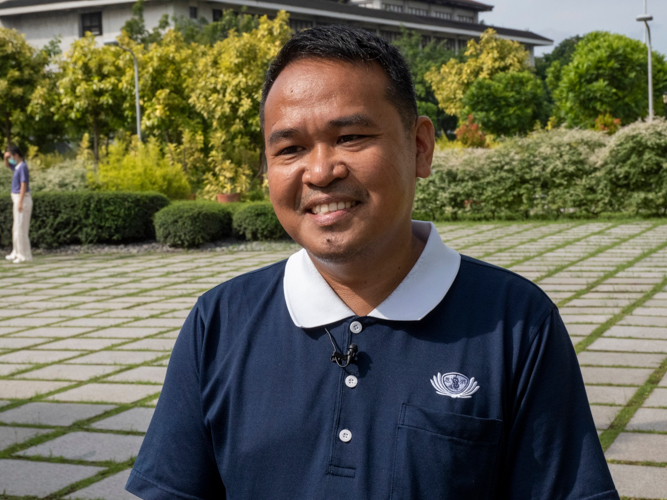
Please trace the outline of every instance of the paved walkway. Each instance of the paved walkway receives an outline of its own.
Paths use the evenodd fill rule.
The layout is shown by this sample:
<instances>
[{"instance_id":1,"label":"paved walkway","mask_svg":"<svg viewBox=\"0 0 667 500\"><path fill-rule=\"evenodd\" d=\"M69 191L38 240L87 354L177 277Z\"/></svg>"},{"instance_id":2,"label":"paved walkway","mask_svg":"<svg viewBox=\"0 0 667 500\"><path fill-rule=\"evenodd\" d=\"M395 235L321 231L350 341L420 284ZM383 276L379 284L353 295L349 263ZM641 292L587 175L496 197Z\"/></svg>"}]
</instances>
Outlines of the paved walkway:
<instances>
[{"instance_id":1,"label":"paved walkway","mask_svg":"<svg viewBox=\"0 0 667 500\"><path fill-rule=\"evenodd\" d=\"M195 252L160 255L53 256L39 258L31 265L0 264L0 498L15 497L119 500L135 498L122 490L148 425L163 381L169 354L184 318L199 294L226 279L289 256L290 251L233 253ZM462 253L511 269L539 284L558 304L576 347L600 437L620 494L637 499L667 499L667 261L667 224L650 223L573 222L540 224L452 224L438 226L445 242Z\"/></svg>"}]
</instances>

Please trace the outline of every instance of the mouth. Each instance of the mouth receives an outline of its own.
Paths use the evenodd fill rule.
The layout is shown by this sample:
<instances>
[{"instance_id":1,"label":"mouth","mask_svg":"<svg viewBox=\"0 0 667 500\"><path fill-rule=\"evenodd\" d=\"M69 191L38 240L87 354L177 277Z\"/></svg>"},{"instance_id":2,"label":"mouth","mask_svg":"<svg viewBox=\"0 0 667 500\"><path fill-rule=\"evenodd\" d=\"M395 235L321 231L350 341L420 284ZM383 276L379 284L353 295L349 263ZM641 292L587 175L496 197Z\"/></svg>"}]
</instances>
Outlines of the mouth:
<instances>
[{"instance_id":1,"label":"mouth","mask_svg":"<svg viewBox=\"0 0 667 500\"><path fill-rule=\"evenodd\" d=\"M315 215L323 215L336 212L341 211L355 207L359 203L356 201L340 201L336 202L317 204L307 211Z\"/></svg>"}]
</instances>

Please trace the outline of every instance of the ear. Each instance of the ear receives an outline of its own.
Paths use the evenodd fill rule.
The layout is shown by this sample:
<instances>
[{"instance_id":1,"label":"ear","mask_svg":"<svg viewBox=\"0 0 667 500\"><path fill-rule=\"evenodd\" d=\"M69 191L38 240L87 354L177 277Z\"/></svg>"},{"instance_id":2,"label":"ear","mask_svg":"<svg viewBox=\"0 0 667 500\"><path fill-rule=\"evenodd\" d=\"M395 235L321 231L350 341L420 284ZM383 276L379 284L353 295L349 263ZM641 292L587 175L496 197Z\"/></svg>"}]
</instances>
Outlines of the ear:
<instances>
[{"instance_id":1,"label":"ear","mask_svg":"<svg viewBox=\"0 0 667 500\"><path fill-rule=\"evenodd\" d=\"M431 173L431 166L433 158L435 143L435 130L432 122L427 116L422 116L417 119L415 139L416 143L416 177L421 178L427 178Z\"/></svg>"}]
</instances>

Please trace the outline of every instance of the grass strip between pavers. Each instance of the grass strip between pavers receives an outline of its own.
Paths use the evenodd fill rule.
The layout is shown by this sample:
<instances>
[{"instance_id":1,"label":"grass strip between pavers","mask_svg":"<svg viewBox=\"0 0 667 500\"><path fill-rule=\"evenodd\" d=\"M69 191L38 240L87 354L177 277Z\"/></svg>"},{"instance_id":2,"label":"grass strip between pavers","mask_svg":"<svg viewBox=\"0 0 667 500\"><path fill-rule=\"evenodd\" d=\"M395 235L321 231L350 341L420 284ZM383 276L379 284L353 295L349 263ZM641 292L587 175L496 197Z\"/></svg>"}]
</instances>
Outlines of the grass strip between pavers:
<instances>
[{"instance_id":1,"label":"grass strip between pavers","mask_svg":"<svg viewBox=\"0 0 667 500\"><path fill-rule=\"evenodd\" d=\"M601 433L599 437L603 450L606 451L618 436L625 428L627 424L657 386L667 372L667 359L665 359L657 369L650 375L648 379L635 393L618 414L608 428Z\"/></svg>"}]
</instances>

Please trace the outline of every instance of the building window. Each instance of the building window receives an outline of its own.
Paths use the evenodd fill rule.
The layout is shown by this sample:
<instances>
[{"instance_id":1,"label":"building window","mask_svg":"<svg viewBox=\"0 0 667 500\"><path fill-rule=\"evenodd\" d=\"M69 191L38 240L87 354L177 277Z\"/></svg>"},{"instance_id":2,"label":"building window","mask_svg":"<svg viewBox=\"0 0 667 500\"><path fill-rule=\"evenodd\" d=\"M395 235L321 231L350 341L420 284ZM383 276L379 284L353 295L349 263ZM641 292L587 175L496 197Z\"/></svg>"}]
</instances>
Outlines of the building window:
<instances>
[{"instance_id":1,"label":"building window","mask_svg":"<svg viewBox=\"0 0 667 500\"><path fill-rule=\"evenodd\" d=\"M431 16L441 19L447 20L451 20L452 18L452 14L447 12L437 11L433 11Z\"/></svg>"},{"instance_id":2,"label":"building window","mask_svg":"<svg viewBox=\"0 0 667 500\"><path fill-rule=\"evenodd\" d=\"M299 32L313 27L313 22L311 21L296 19L290 18L289 23L291 29L295 32Z\"/></svg>"},{"instance_id":3,"label":"building window","mask_svg":"<svg viewBox=\"0 0 667 500\"><path fill-rule=\"evenodd\" d=\"M384 7L385 10L393 12L403 12L403 6L399 5L385 4Z\"/></svg>"},{"instance_id":4,"label":"building window","mask_svg":"<svg viewBox=\"0 0 667 500\"><path fill-rule=\"evenodd\" d=\"M102 12L93 12L91 13L87 13L81 14L81 34L82 36L89 32L93 35L98 36L103 34L102 25Z\"/></svg>"},{"instance_id":5,"label":"building window","mask_svg":"<svg viewBox=\"0 0 667 500\"><path fill-rule=\"evenodd\" d=\"M189 9L189 15L190 19L197 19L198 17L198 11L197 7L190 6Z\"/></svg>"},{"instance_id":6,"label":"building window","mask_svg":"<svg viewBox=\"0 0 667 500\"><path fill-rule=\"evenodd\" d=\"M458 21L468 23L474 23L474 17L465 15L458 15L457 18Z\"/></svg>"},{"instance_id":7,"label":"building window","mask_svg":"<svg viewBox=\"0 0 667 500\"><path fill-rule=\"evenodd\" d=\"M217 22L221 20L223 16L223 11L219 9L213 9L212 12L212 16L213 22Z\"/></svg>"},{"instance_id":8,"label":"building window","mask_svg":"<svg viewBox=\"0 0 667 500\"><path fill-rule=\"evenodd\" d=\"M385 40L390 43L399 40L401 36L401 32L380 30L380 36Z\"/></svg>"},{"instance_id":9,"label":"building window","mask_svg":"<svg viewBox=\"0 0 667 500\"><path fill-rule=\"evenodd\" d=\"M412 7L407 7L407 10L408 14L416 15L421 16L427 16L429 12L425 9Z\"/></svg>"}]
</instances>

